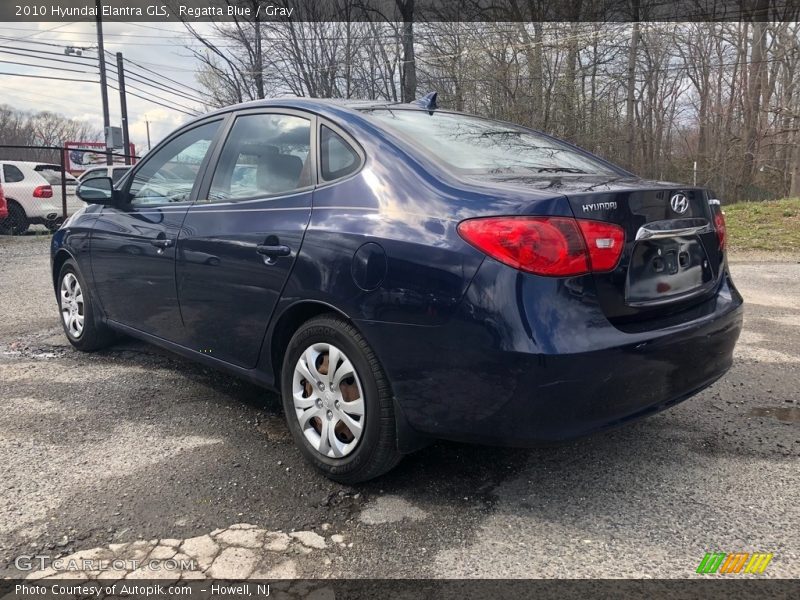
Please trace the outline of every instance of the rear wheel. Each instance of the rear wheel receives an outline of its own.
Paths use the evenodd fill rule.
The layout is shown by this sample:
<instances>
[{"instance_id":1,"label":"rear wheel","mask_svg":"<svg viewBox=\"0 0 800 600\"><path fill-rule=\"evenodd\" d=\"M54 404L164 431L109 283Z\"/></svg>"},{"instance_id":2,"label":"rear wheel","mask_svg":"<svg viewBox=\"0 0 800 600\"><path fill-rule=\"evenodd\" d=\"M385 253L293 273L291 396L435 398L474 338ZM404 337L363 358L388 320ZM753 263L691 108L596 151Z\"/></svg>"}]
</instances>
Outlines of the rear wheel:
<instances>
[{"instance_id":1,"label":"rear wheel","mask_svg":"<svg viewBox=\"0 0 800 600\"><path fill-rule=\"evenodd\" d=\"M307 459L331 479L350 484L372 479L392 469L402 457L397 448L395 421L391 392L387 379L374 353L360 333L348 322L335 315L317 317L303 324L293 336L285 354L281 377L283 406L289 427L296 442Z\"/></svg>"},{"instance_id":2,"label":"rear wheel","mask_svg":"<svg viewBox=\"0 0 800 600\"><path fill-rule=\"evenodd\" d=\"M63 329L70 343L79 350L88 352L100 349L109 345L113 342L114 338L113 332L105 325L97 321L91 293L74 261L70 259L65 262L60 271L58 281L58 301Z\"/></svg>"},{"instance_id":3,"label":"rear wheel","mask_svg":"<svg viewBox=\"0 0 800 600\"><path fill-rule=\"evenodd\" d=\"M12 200L7 201L8 216L0 222L0 231L5 234L16 235L23 235L29 228L30 224L24 209L16 202Z\"/></svg>"}]
</instances>

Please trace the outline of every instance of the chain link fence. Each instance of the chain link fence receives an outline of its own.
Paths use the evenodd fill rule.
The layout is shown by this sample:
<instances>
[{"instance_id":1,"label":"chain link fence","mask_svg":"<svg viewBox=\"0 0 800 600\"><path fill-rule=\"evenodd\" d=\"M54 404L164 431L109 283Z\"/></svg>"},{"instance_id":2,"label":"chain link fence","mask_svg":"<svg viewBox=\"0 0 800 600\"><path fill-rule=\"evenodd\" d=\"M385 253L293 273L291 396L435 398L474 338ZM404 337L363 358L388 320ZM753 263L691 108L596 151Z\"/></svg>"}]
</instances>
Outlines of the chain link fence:
<instances>
[{"instance_id":1,"label":"chain link fence","mask_svg":"<svg viewBox=\"0 0 800 600\"><path fill-rule=\"evenodd\" d=\"M79 150L57 146L34 146L0 145L0 229L0 235L22 235L29 232L40 233L55 232L63 221L86 204L75 195L79 179L93 175L111 177L116 183L130 167L125 162L134 163L138 157L99 150ZM113 164L107 165L107 157L111 157Z\"/></svg>"}]
</instances>

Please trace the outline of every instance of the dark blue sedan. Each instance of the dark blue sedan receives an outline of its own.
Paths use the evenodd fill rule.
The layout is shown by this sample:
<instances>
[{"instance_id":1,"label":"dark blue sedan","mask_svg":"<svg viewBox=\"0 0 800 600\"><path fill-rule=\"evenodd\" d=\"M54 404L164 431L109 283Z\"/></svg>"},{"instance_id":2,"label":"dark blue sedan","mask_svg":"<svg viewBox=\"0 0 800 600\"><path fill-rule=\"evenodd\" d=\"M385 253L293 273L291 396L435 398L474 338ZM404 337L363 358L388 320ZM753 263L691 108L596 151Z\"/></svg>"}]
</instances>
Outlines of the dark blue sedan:
<instances>
[{"instance_id":1,"label":"dark blue sedan","mask_svg":"<svg viewBox=\"0 0 800 600\"><path fill-rule=\"evenodd\" d=\"M733 284L726 264L724 219L718 202L707 189L641 179L584 151L539 132L516 125L437 109L434 94L414 104L346 103L305 99L262 101L225 108L184 125L155 148L115 187L105 178L84 180L77 193L91 205L65 222L52 241L52 275L65 332L73 346L86 352L104 347L122 332L281 392L289 429L304 455L330 478L352 484L387 472L406 454L437 438L522 446L566 440L657 412L694 395L728 371L742 322L742 299Z\"/></svg>"}]
</instances>

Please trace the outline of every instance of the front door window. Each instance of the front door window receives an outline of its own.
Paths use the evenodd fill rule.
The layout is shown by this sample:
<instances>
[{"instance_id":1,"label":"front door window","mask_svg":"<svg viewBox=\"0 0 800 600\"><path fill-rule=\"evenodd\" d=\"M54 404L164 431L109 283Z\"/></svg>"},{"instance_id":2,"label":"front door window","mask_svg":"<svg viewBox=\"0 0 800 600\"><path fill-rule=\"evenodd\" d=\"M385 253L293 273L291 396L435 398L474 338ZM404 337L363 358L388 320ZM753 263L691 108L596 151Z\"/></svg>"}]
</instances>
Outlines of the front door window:
<instances>
[{"instance_id":1,"label":"front door window","mask_svg":"<svg viewBox=\"0 0 800 600\"><path fill-rule=\"evenodd\" d=\"M215 121L194 128L176 137L150 157L134 173L129 189L130 203L134 206L149 206L188 201L202 164L222 121Z\"/></svg>"}]
</instances>

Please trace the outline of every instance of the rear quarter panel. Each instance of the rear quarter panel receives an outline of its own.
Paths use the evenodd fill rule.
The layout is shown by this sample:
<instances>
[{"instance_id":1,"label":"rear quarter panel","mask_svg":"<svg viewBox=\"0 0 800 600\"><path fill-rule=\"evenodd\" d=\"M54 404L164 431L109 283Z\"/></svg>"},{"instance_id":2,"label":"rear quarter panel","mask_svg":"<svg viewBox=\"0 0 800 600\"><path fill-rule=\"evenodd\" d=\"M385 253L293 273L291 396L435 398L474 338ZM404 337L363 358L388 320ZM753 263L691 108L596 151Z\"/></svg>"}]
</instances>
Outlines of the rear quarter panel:
<instances>
[{"instance_id":1,"label":"rear quarter panel","mask_svg":"<svg viewBox=\"0 0 800 600\"><path fill-rule=\"evenodd\" d=\"M367 157L363 169L350 178L319 187L314 193L312 214L300 254L282 300L284 306L307 298L330 303L352 319L380 321L429 326L439 326L452 316L484 256L458 236L457 224L464 219L491 214L572 214L564 196L543 192L523 193L519 190L457 180L395 138L358 117L348 123L337 122L361 144ZM363 251L357 255L359 248L368 243L377 244L367 259L386 264L370 265L372 278L368 285L357 282ZM375 270L384 272L380 278Z\"/></svg>"},{"instance_id":2,"label":"rear quarter panel","mask_svg":"<svg viewBox=\"0 0 800 600\"><path fill-rule=\"evenodd\" d=\"M416 328L432 328L431 336L454 316L485 256L458 236L457 224L466 218L501 214L543 214L572 215L565 197L558 194L459 180L444 172L369 123L357 119L352 123L336 122L361 144L366 158L363 168L350 178L319 187L314 191L312 214L296 263L274 314L261 354L261 368L269 373L279 366L268 362L281 349L272 347L276 329L286 311L303 303L314 302L331 307L352 320L365 335L384 365L395 360L377 340L371 339L370 323L389 323ZM369 272L368 283L358 273Z\"/></svg>"}]
</instances>

